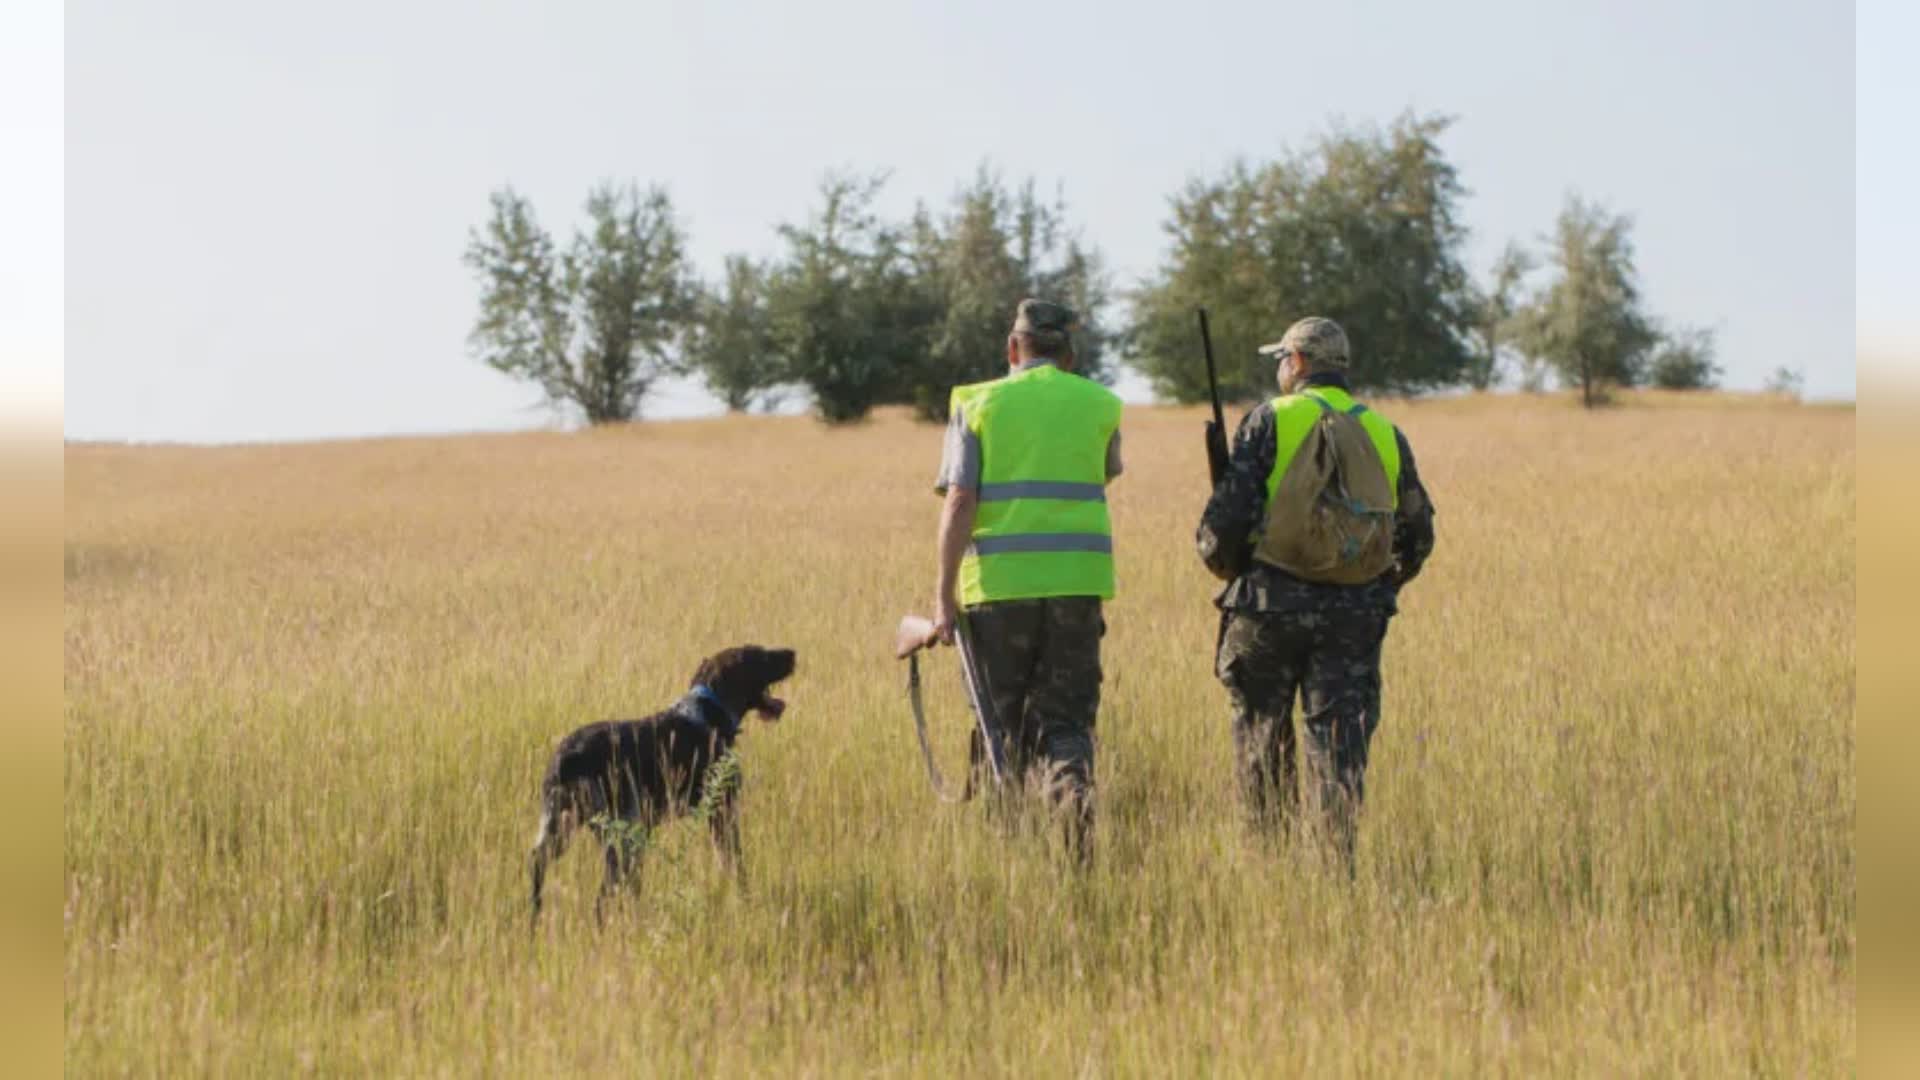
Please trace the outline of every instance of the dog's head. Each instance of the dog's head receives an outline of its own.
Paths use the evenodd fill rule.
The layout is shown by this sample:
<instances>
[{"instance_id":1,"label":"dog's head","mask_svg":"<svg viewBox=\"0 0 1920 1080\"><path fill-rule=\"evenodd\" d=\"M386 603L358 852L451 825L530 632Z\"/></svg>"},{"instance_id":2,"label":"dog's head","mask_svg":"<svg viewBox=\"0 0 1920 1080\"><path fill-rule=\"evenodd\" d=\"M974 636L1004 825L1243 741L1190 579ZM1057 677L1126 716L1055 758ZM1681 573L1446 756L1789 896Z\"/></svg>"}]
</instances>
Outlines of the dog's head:
<instances>
[{"instance_id":1,"label":"dog's head","mask_svg":"<svg viewBox=\"0 0 1920 1080\"><path fill-rule=\"evenodd\" d=\"M690 686L706 685L736 716L743 716L750 709L759 713L764 721L777 721L785 709L785 702L770 693L772 686L792 674L796 666L795 653L792 649L769 649L754 645L726 649L704 660L696 671Z\"/></svg>"}]
</instances>

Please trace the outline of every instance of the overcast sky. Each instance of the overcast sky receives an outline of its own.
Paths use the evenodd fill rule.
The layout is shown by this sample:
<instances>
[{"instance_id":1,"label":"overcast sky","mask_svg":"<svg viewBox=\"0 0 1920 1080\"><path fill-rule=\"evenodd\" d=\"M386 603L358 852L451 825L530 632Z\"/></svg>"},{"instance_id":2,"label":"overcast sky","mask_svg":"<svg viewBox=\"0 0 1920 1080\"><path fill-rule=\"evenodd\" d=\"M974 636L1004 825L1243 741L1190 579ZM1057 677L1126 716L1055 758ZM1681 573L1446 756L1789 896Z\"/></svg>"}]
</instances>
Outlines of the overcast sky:
<instances>
[{"instance_id":1,"label":"overcast sky","mask_svg":"<svg viewBox=\"0 0 1920 1080\"><path fill-rule=\"evenodd\" d=\"M78 1L65 12L65 183L32 219L12 209L13 231L65 218L65 427L69 438L216 441L527 427L551 422L532 391L478 364L465 350L477 289L459 257L492 187L510 182L532 198L549 228L569 230L587 186L604 177L666 184L681 212L699 268L711 277L727 252L773 253L777 223L804 217L828 168L891 169L891 209L944 199L982 162L1062 188L1075 220L1127 285L1159 260L1167 196L1189 178L1301 144L1336 120L1386 123L1405 109L1458 116L1442 146L1462 172L1472 268L1481 272L1506 240L1538 238L1572 190L1633 216L1644 295L1657 316L1718 328L1727 384L1751 389L1780 365L1802 369L1811 395L1853 396L1855 300L1855 27L1847 7L1820 2L1335 4L429 3L260 4L256 0ZM1859 264L1875 281L1858 294L1862 341L1913 341L1911 253L1863 228ZM1892 54L1920 28L1910 5L1872 3L1858 43L1863 62L1878 49L1890 91L1913 82ZM652 416L704 411L712 404L685 388L647 403ZM1912 96L1863 85L1862 128L1875 101L1888 125ZM1862 172L1860 212L1906 199ZM1896 139L1891 163L1911 174L1911 140Z\"/></svg>"}]
</instances>

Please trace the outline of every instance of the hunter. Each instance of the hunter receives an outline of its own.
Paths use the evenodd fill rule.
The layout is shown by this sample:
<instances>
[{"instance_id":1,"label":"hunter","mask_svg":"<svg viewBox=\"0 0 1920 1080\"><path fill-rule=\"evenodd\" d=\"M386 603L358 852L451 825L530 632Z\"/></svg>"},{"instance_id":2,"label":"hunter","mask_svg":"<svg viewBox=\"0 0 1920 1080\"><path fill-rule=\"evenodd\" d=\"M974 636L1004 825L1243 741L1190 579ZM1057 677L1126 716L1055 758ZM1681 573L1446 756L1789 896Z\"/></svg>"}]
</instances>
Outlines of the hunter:
<instances>
[{"instance_id":1,"label":"hunter","mask_svg":"<svg viewBox=\"0 0 1920 1080\"><path fill-rule=\"evenodd\" d=\"M939 640L970 649L1001 737L1010 782L1042 794L1061 826L1068 852L1082 864L1090 858L1094 784L1094 727L1102 679L1100 647L1105 628L1101 603L1114 595L1115 581L1106 485L1121 472L1119 431L1122 403L1108 388L1074 373L1074 312L1059 304L1027 298L1019 303L1005 349L1009 372L999 379L954 388L936 491L945 497L938 530L938 568L933 619ZM976 775L983 753L976 731L974 755Z\"/></svg>"},{"instance_id":2,"label":"hunter","mask_svg":"<svg viewBox=\"0 0 1920 1080\"><path fill-rule=\"evenodd\" d=\"M1370 740L1380 721L1382 646L1399 591L1419 573L1434 544L1433 507L1419 479L1411 447L1401 430L1351 397L1349 344L1344 330L1330 318L1308 317L1293 324L1279 341L1258 350L1275 358L1280 395L1248 412L1235 434L1227 465L1202 514L1195 543L1208 570L1228 583L1216 599L1221 616L1215 672L1230 693L1236 777L1246 811L1257 832L1279 833L1297 818L1300 801L1292 707L1297 693L1301 700L1314 830L1329 840L1351 873Z\"/></svg>"}]
</instances>

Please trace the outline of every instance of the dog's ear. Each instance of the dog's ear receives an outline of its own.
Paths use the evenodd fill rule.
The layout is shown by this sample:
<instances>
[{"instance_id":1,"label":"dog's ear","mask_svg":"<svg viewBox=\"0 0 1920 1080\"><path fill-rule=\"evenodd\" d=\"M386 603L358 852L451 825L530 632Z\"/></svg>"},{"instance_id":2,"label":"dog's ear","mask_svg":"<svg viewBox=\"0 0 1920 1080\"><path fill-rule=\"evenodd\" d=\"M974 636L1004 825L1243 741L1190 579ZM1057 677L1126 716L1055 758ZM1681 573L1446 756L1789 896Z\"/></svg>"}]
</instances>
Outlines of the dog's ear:
<instances>
[{"instance_id":1,"label":"dog's ear","mask_svg":"<svg viewBox=\"0 0 1920 1080\"><path fill-rule=\"evenodd\" d=\"M691 685L706 684L712 687L737 672L751 670L758 651L758 646L735 646L720 650L704 659L696 670Z\"/></svg>"},{"instance_id":2,"label":"dog's ear","mask_svg":"<svg viewBox=\"0 0 1920 1080\"><path fill-rule=\"evenodd\" d=\"M697 666L688 683L688 689L705 684L710 684L718 673L717 656L710 656L702 660Z\"/></svg>"}]
</instances>

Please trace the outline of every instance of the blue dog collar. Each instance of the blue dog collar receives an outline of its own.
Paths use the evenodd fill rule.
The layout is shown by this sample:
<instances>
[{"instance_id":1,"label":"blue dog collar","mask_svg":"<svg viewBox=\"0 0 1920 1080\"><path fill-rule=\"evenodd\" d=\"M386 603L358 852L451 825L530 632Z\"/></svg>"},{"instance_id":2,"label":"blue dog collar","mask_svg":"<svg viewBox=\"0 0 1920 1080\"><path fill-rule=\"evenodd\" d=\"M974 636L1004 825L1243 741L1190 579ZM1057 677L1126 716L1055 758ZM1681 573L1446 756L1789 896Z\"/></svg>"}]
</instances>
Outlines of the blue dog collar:
<instances>
[{"instance_id":1,"label":"blue dog collar","mask_svg":"<svg viewBox=\"0 0 1920 1080\"><path fill-rule=\"evenodd\" d=\"M690 692L690 696L697 700L710 704L726 717L728 722L725 732L730 735L738 731L741 720L719 697L711 688L704 684L696 684Z\"/></svg>"}]
</instances>

